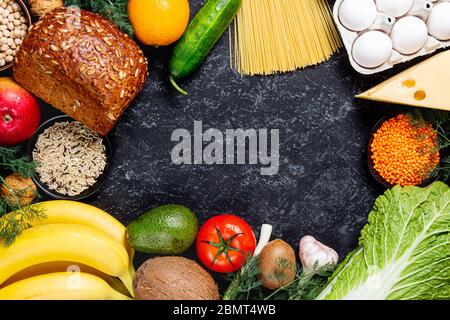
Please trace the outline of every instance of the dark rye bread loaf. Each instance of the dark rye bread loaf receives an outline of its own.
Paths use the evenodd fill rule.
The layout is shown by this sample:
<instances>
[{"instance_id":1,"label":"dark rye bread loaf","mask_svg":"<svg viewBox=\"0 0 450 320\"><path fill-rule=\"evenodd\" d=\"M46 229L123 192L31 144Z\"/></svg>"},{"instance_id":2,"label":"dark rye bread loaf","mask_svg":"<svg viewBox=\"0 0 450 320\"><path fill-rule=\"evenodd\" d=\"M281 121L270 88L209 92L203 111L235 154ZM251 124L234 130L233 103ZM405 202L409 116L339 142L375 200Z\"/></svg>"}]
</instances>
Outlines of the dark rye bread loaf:
<instances>
[{"instance_id":1,"label":"dark rye bread loaf","mask_svg":"<svg viewBox=\"0 0 450 320\"><path fill-rule=\"evenodd\" d=\"M144 86L148 73L147 60L135 42L106 19L94 13L73 8L58 8L47 14L33 26L25 38L15 59L13 70L13 77L20 85L56 108L84 124L101 135L108 134L124 111Z\"/></svg>"}]
</instances>

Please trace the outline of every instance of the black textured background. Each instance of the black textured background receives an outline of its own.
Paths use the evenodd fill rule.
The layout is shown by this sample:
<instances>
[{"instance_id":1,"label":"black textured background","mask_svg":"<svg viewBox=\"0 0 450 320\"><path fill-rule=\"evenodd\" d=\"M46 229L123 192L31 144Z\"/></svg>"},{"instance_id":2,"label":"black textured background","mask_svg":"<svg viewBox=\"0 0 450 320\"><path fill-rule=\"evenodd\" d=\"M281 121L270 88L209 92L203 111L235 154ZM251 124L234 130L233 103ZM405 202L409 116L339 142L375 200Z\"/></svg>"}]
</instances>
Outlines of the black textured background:
<instances>
[{"instance_id":1,"label":"black textured background","mask_svg":"<svg viewBox=\"0 0 450 320\"><path fill-rule=\"evenodd\" d=\"M354 95L401 71L413 63L403 64L381 74L368 76L359 75L350 65L344 49L323 64L283 75L263 77L241 77L229 67L228 31L199 70L180 84L191 94L187 97L178 94L167 81L166 66L172 48L143 48L149 58L150 74L148 82L142 93L125 113L110 136L115 151L108 179L99 193L88 202L105 210L126 224L152 207L169 203L184 204L196 213L201 223L215 214L232 213L243 217L253 226L257 235L262 222L274 225L273 238L282 238L297 249L299 239L309 233L337 250L341 259L356 246L358 237L375 198L383 191L371 176L366 163L366 149L372 127L383 115L397 107L353 99ZM235 129L280 129L280 170L276 176L260 176L260 165L189 165L178 166L171 163L170 153L175 143L171 141L171 133L178 128L185 128L193 132L193 120L202 120L204 128ZM60 113L42 102L43 121ZM192 17L204 1L190 1ZM147 256L138 256L137 265ZM196 257L193 250L186 255ZM1 76L10 74L4 71Z\"/></svg>"}]
</instances>

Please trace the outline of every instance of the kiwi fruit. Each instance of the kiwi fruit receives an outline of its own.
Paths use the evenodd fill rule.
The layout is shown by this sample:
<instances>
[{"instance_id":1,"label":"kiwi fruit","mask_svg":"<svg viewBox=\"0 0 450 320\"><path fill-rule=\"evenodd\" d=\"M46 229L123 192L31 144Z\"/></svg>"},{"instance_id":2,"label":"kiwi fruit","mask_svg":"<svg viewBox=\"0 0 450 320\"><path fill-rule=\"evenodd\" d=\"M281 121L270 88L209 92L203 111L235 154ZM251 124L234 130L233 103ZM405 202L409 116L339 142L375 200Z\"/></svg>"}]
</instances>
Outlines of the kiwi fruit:
<instances>
[{"instance_id":1,"label":"kiwi fruit","mask_svg":"<svg viewBox=\"0 0 450 320\"><path fill-rule=\"evenodd\" d=\"M294 249L287 243L279 239L270 242L265 246L260 255L258 262L260 273L260 279L264 287L274 290L286 285L293 281L295 278L297 271L296 257Z\"/></svg>"}]
</instances>

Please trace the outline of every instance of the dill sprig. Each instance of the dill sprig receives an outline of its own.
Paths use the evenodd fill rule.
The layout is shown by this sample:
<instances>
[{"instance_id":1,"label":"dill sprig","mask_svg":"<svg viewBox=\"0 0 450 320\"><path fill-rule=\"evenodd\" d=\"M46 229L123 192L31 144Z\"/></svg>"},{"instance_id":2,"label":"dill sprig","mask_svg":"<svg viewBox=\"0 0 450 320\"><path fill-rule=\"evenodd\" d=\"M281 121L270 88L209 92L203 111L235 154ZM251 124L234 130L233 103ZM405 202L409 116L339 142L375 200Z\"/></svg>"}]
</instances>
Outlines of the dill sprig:
<instances>
[{"instance_id":1,"label":"dill sprig","mask_svg":"<svg viewBox=\"0 0 450 320\"><path fill-rule=\"evenodd\" d=\"M105 17L113 22L119 29L133 37L134 33L134 30L129 20L127 8L128 4L128 0L65 0L64 2L65 6L76 6L83 9L97 13Z\"/></svg>"},{"instance_id":2,"label":"dill sprig","mask_svg":"<svg viewBox=\"0 0 450 320\"><path fill-rule=\"evenodd\" d=\"M246 264L236 273L230 275L228 280L232 281L231 282L223 297L223 300L250 300L251 298L255 300L262 300L263 297L259 289L261 288L262 284L258 277L260 273L258 265L258 256L254 256L248 259Z\"/></svg>"},{"instance_id":3,"label":"dill sprig","mask_svg":"<svg viewBox=\"0 0 450 320\"><path fill-rule=\"evenodd\" d=\"M335 269L335 267L314 268L318 270L313 274L304 274L300 263L297 267L297 273L293 281L272 292L264 288L260 280L260 271L258 265L259 256L254 256L248 260L246 265L238 272L231 277L231 283L228 288L223 297L224 300L312 300L316 298L326 285L329 278ZM279 261L281 269L285 265L285 261Z\"/></svg>"},{"instance_id":4,"label":"dill sprig","mask_svg":"<svg viewBox=\"0 0 450 320\"><path fill-rule=\"evenodd\" d=\"M9 246L15 241L16 237L20 235L23 231L32 227L32 222L37 221L44 220L46 216L44 211L35 205L29 205L31 206L22 207L10 213L3 215L0 219L0 235L1 243L5 246ZM9 205L5 207L6 201L0 201L3 202L2 207L6 209Z\"/></svg>"},{"instance_id":5,"label":"dill sprig","mask_svg":"<svg viewBox=\"0 0 450 320\"><path fill-rule=\"evenodd\" d=\"M20 148L16 147L8 148L4 147L0 147L0 167L8 170L17 173L23 177L30 177L34 175L36 166L35 162L31 162L25 157L20 157L18 156L20 152Z\"/></svg>"},{"instance_id":6,"label":"dill sprig","mask_svg":"<svg viewBox=\"0 0 450 320\"><path fill-rule=\"evenodd\" d=\"M434 122L436 130L438 134L439 144L440 149L444 149L450 146L450 139L449 135L450 131L450 116L449 112L439 111L440 112L435 112L435 118Z\"/></svg>"},{"instance_id":7,"label":"dill sprig","mask_svg":"<svg viewBox=\"0 0 450 320\"><path fill-rule=\"evenodd\" d=\"M433 124L434 127L438 135L438 142L440 150L445 149L450 146L450 112L438 110L428 110L421 112L418 110L416 110L416 114L417 114Z\"/></svg>"},{"instance_id":8,"label":"dill sprig","mask_svg":"<svg viewBox=\"0 0 450 320\"><path fill-rule=\"evenodd\" d=\"M439 166L431 173L430 177L433 178L440 178L438 179L445 182L450 179L450 155L448 155L448 149L450 146L450 112L438 110L427 110L422 113L424 118L432 123L437 133L438 137L438 141L439 149L441 153L441 160Z\"/></svg>"},{"instance_id":9,"label":"dill sprig","mask_svg":"<svg viewBox=\"0 0 450 320\"><path fill-rule=\"evenodd\" d=\"M26 206L22 206L19 199L20 195L17 191L11 188L2 176L0 176L0 186L5 186L11 196L4 198L0 197L0 241L3 245L8 246L12 244L18 235L19 235L26 229L31 227L30 223L45 219L45 212L40 208L35 205ZM26 157L20 157L20 148L12 148L0 147L0 169L16 173L24 177L30 177L34 175L36 164L28 161Z\"/></svg>"},{"instance_id":10,"label":"dill sprig","mask_svg":"<svg viewBox=\"0 0 450 320\"><path fill-rule=\"evenodd\" d=\"M433 176L440 175L440 180L444 181L444 182L449 180L450 178L450 156L445 156L441 161L440 165L439 166L433 174Z\"/></svg>"}]
</instances>

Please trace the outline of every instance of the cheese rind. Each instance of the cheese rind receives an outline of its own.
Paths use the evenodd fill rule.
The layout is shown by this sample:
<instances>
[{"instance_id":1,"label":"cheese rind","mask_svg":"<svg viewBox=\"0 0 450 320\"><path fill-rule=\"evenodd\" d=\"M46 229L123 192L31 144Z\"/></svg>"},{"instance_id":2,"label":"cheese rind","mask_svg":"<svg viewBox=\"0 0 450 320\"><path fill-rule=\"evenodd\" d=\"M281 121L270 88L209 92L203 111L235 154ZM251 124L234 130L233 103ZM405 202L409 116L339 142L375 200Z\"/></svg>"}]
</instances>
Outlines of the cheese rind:
<instances>
[{"instance_id":1,"label":"cheese rind","mask_svg":"<svg viewBox=\"0 0 450 320\"><path fill-rule=\"evenodd\" d=\"M423 62L391 78L367 91L355 96L359 98L385 102L420 107L438 109L450 111L450 50L444 52L434 56Z\"/></svg>"}]
</instances>

